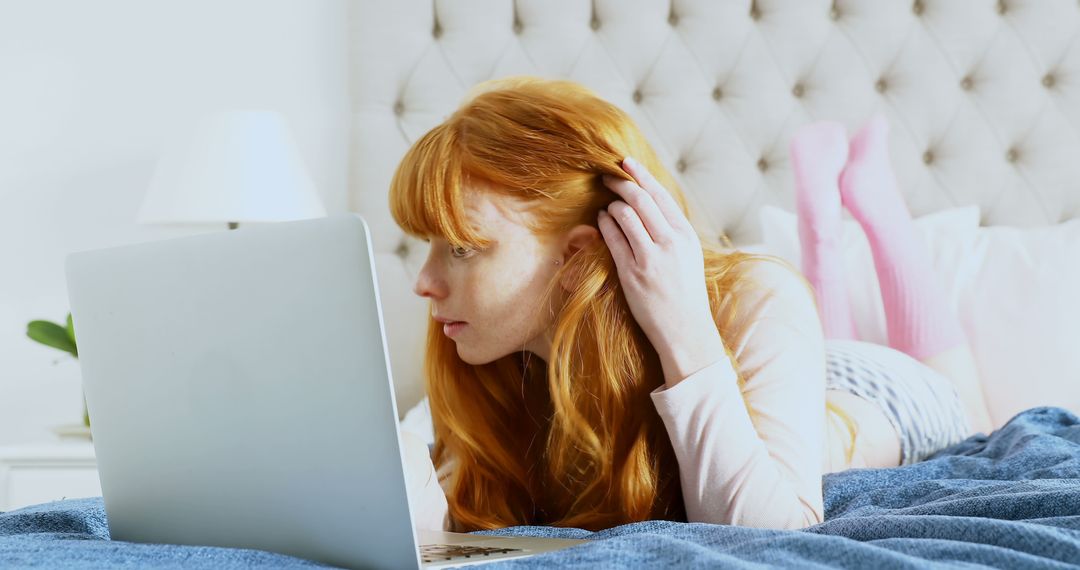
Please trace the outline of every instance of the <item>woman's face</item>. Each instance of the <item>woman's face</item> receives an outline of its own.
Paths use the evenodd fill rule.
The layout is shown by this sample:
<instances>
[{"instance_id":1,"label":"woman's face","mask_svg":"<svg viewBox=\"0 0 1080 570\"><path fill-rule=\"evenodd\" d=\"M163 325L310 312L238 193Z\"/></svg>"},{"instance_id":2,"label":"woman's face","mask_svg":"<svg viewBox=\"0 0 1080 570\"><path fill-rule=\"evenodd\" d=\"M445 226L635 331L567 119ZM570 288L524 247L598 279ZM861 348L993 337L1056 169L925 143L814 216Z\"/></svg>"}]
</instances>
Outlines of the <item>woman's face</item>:
<instances>
[{"instance_id":1,"label":"woman's face","mask_svg":"<svg viewBox=\"0 0 1080 570\"><path fill-rule=\"evenodd\" d=\"M493 242L487 250L476 251L456 247L452 249L445 239L432 235L430 252L418 276L414 289L417 295L430 298L433 317L465 322L464 326L455 325L450 332L460 358L469 364L482 365L522 350L530 351L546 361L551 341L551 326L560 303L561 287L554 287L548 298L541 298L556 272L562 265L568 243L579 244L583 236L590 230L599 238L599 231L588 226L579 226L562 239L538 238L524 224L527 214L523 203L497 193L465 187L466 209L472 225Z\"/></svg>"}]
</instances>

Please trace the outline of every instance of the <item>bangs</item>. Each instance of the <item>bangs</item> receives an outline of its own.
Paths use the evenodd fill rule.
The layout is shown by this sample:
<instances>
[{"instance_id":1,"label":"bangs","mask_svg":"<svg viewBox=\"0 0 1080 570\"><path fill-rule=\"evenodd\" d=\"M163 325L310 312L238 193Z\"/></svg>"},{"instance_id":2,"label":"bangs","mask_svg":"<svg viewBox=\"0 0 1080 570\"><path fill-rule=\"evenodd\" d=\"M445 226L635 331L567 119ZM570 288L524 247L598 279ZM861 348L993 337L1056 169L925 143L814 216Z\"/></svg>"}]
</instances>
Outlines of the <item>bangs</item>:
<instances>
[{"instance_id":1,"label":"bangs","mask_svg":"<svg viewBox=\"0 0 1080 570\"><path fill-rule=\"evenodd\" d=\"M450 122L440 125L423 136L404 156L390 184L389 205L394 221L410 236L426 240L431 236L445 238L452 246L463 246L472 249L484 249L492 242L483 236L472 226L465 208L462 185L480 179L469 174L465 165L464 151Z\"/></svg>"}]
</instances>

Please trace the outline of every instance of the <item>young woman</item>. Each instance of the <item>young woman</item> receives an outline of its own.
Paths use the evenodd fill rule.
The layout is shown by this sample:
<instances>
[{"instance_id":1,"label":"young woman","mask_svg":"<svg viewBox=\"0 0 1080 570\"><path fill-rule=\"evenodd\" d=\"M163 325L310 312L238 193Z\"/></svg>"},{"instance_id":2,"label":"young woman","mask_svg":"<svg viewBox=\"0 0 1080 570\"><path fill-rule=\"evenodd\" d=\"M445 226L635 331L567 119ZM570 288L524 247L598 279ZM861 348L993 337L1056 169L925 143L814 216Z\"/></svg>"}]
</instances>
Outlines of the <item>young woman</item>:
<instances>
[{"instance_id":1,"label":"young woman","mask_svg":"<svg viewBox=\"0 0 1080 570\"><path fill-rule=\"evenodd\" d=\"M402 229L431 243L430 254L416 280L415 292L431 300L424 370L436 439L432 456L417 438L404 437L414 510L421 526L462 531L526 524L602 528L651 518L778 528L801 528L823 521L821 474L859 466L896 466L971 435L964 409L947 379L963 372L965 342L941 303L897 193L886 178L883 131L874 123L857 137L846 170L847 142L837 125L817 124L802 130L792 146L810 283L780 258L742 253L699 234L688 220L688 205L679 187L628 115L575 82L519 77L481 83L454 114L414 143L391 180L389 207ZM888 312L890 341L910 352L850 340L835 238L841 197L856 205L871 236Z\"/></svg>"}]
</instances>

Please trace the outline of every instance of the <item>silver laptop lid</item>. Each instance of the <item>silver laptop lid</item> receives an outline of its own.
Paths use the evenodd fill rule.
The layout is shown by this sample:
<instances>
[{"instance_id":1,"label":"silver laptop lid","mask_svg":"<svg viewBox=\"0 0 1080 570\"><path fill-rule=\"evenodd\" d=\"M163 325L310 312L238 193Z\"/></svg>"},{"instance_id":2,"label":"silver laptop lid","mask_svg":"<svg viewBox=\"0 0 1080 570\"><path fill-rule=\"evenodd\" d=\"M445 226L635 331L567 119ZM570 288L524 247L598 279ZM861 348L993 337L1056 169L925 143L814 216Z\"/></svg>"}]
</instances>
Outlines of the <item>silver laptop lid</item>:
<instances>
[{"instance_id":1,"label":"silver laptop lid","mask_svg":"<svg viewBox=\"0 0 1080 570\"><path fill-rule=\"evenodd\" d=\"M409 509L384 328L368 226L356 213L70 254L66 260L68 288L104 501L113 540L244 547L274 551L344 566L419 567L418 548Z\"/></svg>"}]
</instances>

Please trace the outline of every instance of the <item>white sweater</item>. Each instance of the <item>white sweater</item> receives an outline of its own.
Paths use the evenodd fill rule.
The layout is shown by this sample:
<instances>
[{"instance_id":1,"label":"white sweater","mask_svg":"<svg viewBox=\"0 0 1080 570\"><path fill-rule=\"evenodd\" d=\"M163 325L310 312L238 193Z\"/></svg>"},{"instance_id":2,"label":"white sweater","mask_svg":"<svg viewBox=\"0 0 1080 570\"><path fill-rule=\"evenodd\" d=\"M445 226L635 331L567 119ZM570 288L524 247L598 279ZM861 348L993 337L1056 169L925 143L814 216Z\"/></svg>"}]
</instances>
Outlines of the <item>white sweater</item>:
<instances>
[{"instance_id":1,"label":"white sweater","mask_svg":"<svg viewBox=\"0 0 1080 570\"><path fill-rule=\"evenodd\" d=\"M794 269L773 262L751 261L747 272L761 286L746 288L738 299L739 319L750 319L744 334L729 345L747 382L740 394L734 365L726 354L719 354L716 362L682 380L672 388L660 387L650 395L663 421L677 457L683 495L688 521L770 528L803 528L823 521L822 475L826 433L825 422L825 352L823 335L812 292ZM415 436L406 436L405 444L414 518L419 528L444 529L447 521L447 503L424 442ZM756 411L753 420L746 406Z\"/></svg>"}]
</instances>

